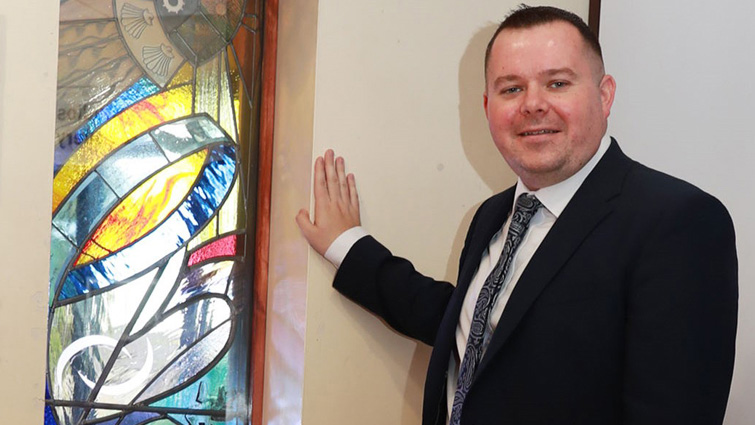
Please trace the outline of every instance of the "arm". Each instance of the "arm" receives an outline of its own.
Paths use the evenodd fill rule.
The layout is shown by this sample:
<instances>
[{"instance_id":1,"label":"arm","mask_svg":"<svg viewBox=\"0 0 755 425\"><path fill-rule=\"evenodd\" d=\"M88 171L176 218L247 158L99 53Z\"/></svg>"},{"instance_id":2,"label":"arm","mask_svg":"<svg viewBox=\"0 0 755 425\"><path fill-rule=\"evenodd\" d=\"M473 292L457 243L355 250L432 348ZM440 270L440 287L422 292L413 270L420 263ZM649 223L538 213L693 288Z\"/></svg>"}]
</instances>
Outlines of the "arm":
<instances>
[{"instance_id":1,"label":"arm","mask_svg":"<svg viewBox=\"0 0 755 425\"><path fill-rule=\"evenodd\" d=\"M333 285L341 293L381 317L392 327L403 334L432 345L454 288L450 283L433 280L417 272L409 261L392 255L390 251L370 236L359 240L351 249L337 272Z\"/></svg>"},{"instance_id":2,"label":"arm","mask_svg":"<svg viewBox=\"0 0 755 425\"><path fill-rule=\"evenodd\" d=\"M624 395L625 423L641 425L664 424L722 424L730 386L734 358L737 312L737 263L732 222L724 207L709 195L696 194L692 198L668 211L654 227L648 228L648 239L630 278L627 289L627 309Z\"/></svg>"}]
</instances>

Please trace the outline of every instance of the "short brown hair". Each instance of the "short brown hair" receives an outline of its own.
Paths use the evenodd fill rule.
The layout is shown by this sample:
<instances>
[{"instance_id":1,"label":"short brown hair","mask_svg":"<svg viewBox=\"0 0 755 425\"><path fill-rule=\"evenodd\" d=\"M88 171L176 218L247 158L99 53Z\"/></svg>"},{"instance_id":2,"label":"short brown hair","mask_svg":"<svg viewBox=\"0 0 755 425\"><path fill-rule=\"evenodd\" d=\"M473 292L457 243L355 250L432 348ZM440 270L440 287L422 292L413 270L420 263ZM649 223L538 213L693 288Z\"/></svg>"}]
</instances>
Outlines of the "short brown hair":
<instances>
[{"instance_id":1,"label":"short brown hair","mask_svg":"<svg viewBox=\"0 0 755 425\"><path fill-rule=\"evenodd\" d=\"M518 8L512 11L501 23L491 38L487 46L485 55L484 70L487 76L487 68L493 44L500 32L506 29L524 29L559 21L568 23L577 29L588 47L603 61L602 50L597 37L583 20L577 15L568 11L554 7L546 6L540 6L532 7L525 4L520 4Z\"/></svg>"}]
</instances>

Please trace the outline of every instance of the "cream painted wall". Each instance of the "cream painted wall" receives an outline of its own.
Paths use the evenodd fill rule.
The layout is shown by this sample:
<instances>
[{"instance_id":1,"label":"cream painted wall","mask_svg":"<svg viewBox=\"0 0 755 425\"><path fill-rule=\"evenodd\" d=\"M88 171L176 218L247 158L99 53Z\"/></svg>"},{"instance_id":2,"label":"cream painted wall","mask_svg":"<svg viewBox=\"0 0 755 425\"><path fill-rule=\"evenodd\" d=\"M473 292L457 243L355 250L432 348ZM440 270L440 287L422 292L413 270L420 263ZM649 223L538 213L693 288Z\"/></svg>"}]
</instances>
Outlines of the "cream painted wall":
<instances>
[{"instance_id":1,"label":"cream painted wall","mask_svg":"<svg viewBox=\"0 0 755 425\"><path fill-rule=\"evenodd\" d=\"M454 282L464 235L476 207L488 196L514 183L515 177L492 145L482 107L483 76L482 67L485 46L496 25L518 1L482 0L473 3L450 0L379 1L319 0L316 12L307 0L282 0L278 68L270 290L269 305L266 423L294 424L283 420L282 406L291 406L289 420L299 420L306 425L375 424L419 424L424 378L430 348L393 332L377 318L339 295L330 287L335 269L308 248L293 222L297 210L309 204L311 163L328 147L347 158L347 168L356 174L365 227L397 254L411 258L421 272ZM550 2L587 17L588 0ZM304 361L300 370L294 366L300 355ZM303 396L301 408L293 397Z\"/></svg>"},{"instance_id":2,"label":"cream painted wall","mask_svg":"<svg viewBox=\"0 0 755 425\"><path fill-rule=\"evenodd\" d=\"M50 229L53 141L57 55L58 1L53 0L0 1L0 285L3 293L0 299L0 408L3 424L41 424L43 420L47 296Z\"/></svg>"}]
</instances>

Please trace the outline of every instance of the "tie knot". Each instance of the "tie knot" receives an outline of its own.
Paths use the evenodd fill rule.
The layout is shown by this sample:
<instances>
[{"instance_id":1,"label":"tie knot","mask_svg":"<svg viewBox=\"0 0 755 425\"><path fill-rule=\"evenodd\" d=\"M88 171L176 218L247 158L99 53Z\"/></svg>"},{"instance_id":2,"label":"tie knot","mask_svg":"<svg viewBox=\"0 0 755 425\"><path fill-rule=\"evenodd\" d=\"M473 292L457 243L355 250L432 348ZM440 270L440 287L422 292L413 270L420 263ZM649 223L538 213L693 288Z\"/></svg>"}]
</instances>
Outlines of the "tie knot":
<instances>
[{"instance_id":1,"label":"tie knot","mask_svg":"<svg viewBox=\"0 0 755 425\"><path fill-rule=\"evenodd\" d=\"M516 204L515 211L520 211L524 212L529 211L532 213L536 212L543 204L538 200L536 196L530 193L522 193L518 198Z\"/></svg>"},{"instance_id":2,"label":"tie knot","mask_svg":"<svg viewBox=\"0 0 755 425\"><path fill-rule=\"evenodd\" d=\"M537 211L542 205L535 195L528 193L523 193L518 198L511 222L511 230L518 234L523 235L527 228L531 219Z\"/></svg>"}]
</instances>

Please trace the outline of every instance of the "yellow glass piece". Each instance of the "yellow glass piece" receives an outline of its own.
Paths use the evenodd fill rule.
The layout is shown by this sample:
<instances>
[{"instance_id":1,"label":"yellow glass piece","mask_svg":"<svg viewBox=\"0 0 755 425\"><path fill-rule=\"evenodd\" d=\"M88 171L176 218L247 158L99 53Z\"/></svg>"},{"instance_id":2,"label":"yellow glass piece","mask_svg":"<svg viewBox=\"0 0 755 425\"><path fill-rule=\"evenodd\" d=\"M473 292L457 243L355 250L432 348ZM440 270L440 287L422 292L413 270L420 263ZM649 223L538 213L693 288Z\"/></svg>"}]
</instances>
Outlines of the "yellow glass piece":
<instances>
[{"instance_id":1,"label":"yellow glass piece","mask_svg":"<svg viewBox=\"0 0 755 425\"><path fill-rule=\"evenodd\" d=\"M227 69L227 55L225 55L221 61L220 74L219 114L219 118L218 122L225 131L232 138L234 142L238 143L238 135L236 129L236 124L234 118L234 111L230 87L229 75Z\"/></svg>"},{"instance_id":2,"label":"yellow glass piece","mask_svg":"<svg viewBox=\"0 0 755 425\"><path fill-rule=\"evenodd\" d=\"M227 49L228 62L229 66L230 84L232 99L234 106L234 111L236 123L236 128L241 132L241 124L240 101L242 89L242 83L236 57L231 46L230 45Z\"/></svg>"},{"instance_id":3,"label":"yellow glass piece","mask_svg":"<svg viewBox=\"0 0 755 425\"><path fill-rule=\"evenodd\" d=\"M197 76L195 82L195 109L196 113L206 113L217 122L218 120L218 100L220 96L219 92L219 61L220 55L216 55L213 59L202 65L197 68Z\"/></svg>"},{"instance_id":4,"label":"yellow glass piece","mask_svg":"<svg viewBox=\"0 0 755 425\"><path fill-rule=\"evenodd\" d=\"M217 236L217 217L214 217L194 238L189 241L187 248L189 251L194 249L204 243Z\"/></svg>"},{"instance_id":5,"label":"yellow glass piece","mask_svg":"<svg viewBox=\"0 0 755 425\"><path fill-rule=\"evenodd\" d=\"M55 177L53 183L53 198L52 207L54 212L68 193L93 169L109 154L136 136L148 130L165 122L190 115L191 111L192 94L190 86L181 86L166 92L159 93L137 103L124 111L109 121L94 133L68 160Z\"/></svg>"},{"instance_id":6,"label":"yellow glass piece","mask_svg":"<svg viewBox=\"0 0 755 425\"><path fill-rule=\"evenodd\" d=\"M190 62L186 61L183 66L179 69L173 78L166 87L173 88L177 86L190 83L193 78L194 72L194 68Z\"/></svg>"},{"instance_id":7,"label":"yellow glass piece","mask_svg":"<svg viewBox=\"0 0 755 425\"><path fill-rule=\"evenodd\" d=\"M203 167L209 150L205 149L178 161L161 171L143 183L123 200L105 219L82 249L82 255L77 262L77 266L102 258L139 239L165 220L184 199L192 188Z\"/></svg>"},{"instance_id":8,"label":"yellow glass piece","mask_svg":"<svg viewBox=\"0 0 755 425\"><path fill-rule=\"evenodd\" d=\"M219 225L219 234L223 234L235 231L243 226L242 218L243 218L241 211L244 210L239 208L240 199L239 184L239 179L237 178L227 199L223 206L218 213Z\"/></svg>"}]
</instances>

